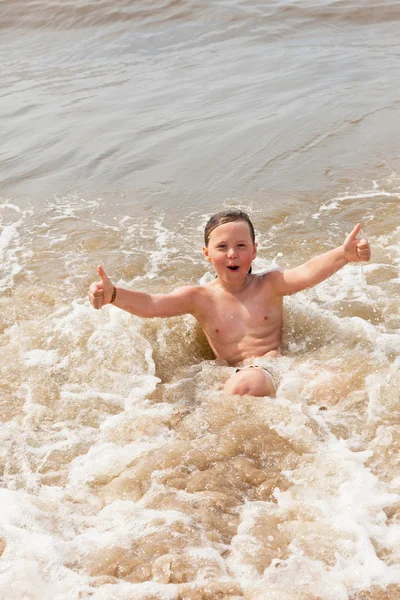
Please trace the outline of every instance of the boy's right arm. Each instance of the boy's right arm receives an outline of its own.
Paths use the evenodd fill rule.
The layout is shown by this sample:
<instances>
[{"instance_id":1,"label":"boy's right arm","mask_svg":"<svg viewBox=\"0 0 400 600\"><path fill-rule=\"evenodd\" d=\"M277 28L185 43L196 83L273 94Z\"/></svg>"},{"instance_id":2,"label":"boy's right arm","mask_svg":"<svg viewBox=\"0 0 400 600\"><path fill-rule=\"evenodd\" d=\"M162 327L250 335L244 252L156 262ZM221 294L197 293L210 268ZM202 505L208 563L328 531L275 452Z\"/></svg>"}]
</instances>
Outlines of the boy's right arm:
<instances>
[{"instance_id":1,"label":"boy's right arm","mask_svg":"<svg viewBox=\"0 0 400 600\"><path fill-rule=\"evenodd\" d=\"M186 286L177 289L168 294L150 294L143 292L130 290L119 287L116 288L116 294L113 303L117 307L140 317L168 317L177 316L185 314L193 314L196 309L196 300L197 296L195 287ZM88 293L89 300L95 309L100 309L105 305L110 303L114 292L114 286L102 267L100 265L97 270L102 281L91 284Z\"/></svg>"}]
</instances>

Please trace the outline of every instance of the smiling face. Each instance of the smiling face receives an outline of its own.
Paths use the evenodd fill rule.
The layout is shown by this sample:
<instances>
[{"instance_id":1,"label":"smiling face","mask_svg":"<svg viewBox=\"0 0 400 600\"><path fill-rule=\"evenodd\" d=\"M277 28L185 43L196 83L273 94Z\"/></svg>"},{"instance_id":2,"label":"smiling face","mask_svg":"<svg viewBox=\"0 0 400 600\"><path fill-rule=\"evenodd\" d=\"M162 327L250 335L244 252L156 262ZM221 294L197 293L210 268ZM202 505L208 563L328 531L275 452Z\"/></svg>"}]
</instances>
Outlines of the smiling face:
<instances>
[{"instance_id":1,"label":"smiling face","mask_svg":"<svg viewBox=\"0 0 400 600\"><path fill-rule=\"evenodd\" d=\"M239 220L226 223L218 226L211 233L209 239L208 246L202 248L207 261L211 262L220 280L229 283L239 282L245 280L251 266L252 262L256 256L257 244L253 242L249 225L244 221Z\"/></svg>"}]
</instances>

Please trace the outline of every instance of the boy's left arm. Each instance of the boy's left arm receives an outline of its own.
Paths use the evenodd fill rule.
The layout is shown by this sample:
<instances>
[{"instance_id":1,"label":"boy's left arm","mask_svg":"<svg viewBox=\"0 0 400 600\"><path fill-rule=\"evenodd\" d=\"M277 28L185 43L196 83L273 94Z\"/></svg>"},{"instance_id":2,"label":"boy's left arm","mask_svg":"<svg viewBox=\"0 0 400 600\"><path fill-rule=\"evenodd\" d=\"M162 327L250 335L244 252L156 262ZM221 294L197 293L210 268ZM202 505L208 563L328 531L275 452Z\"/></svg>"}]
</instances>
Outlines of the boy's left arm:
<instances>
[{"instance_id":1,"label":"boy's left arm","mask_svg":"<svg viewBox=\"0 0 400 600\"><path fill-rule=\"evenodd\" d=\"M371 254L369 243L366 239L357 239L357 235L361 229L358 223L351 233L347 236L343 245L311 259L302 265L298 267L281 272L277 271L270 273L273 285L276 292L281 295L289 295L305 289L312 287L326 279L345 265L350 262L369 261Z\"/></svg>"}]
</instances>

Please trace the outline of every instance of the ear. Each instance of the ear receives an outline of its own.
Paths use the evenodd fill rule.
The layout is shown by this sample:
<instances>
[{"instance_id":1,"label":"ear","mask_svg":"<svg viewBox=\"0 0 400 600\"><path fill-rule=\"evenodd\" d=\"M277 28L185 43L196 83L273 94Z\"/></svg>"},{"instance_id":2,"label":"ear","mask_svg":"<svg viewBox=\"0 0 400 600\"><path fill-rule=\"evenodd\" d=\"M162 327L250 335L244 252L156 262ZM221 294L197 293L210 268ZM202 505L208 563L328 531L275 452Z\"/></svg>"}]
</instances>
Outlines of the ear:
<instances>
[{"instance_id":1,"label":"ear","mask_svg":"<svg viewBox=\"0 0 400 600\"><path fill-rule=\"evenodd\" d=\"M253 253L252 260L254 260L256 258L257 254L258 243L256 242L255 241L253 248Z\"/></svg>"},{"instance_id":2,"label":"ear","mask_svg":"<svg viewBox=\"0 0 400 600\"><path fill-rule=\"evenodd\" d=\"M211 257L210 259L208 248L205 246L203 246L202 249L203 254L205 258L208 262L211 262Z\"/></svg>"}]
</instances>

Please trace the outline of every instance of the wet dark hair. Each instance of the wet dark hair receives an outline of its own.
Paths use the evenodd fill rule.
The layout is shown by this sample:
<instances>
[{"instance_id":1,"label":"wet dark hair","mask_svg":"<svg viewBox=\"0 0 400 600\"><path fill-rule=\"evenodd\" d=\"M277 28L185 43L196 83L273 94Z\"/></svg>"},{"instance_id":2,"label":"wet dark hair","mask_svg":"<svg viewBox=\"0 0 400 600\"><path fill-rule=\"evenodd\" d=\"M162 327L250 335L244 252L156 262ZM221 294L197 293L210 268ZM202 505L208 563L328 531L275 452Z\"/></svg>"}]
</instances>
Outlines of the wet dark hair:
<instances>
[{"instance_id":1,"label":"wet dark hair","mask_svg":"<svg viewBox=\"0 0 400 600\"><path fill-rule=\"evenodd\" d=\"M236 221L242 221L246 222L249 226L253 244L255 243L255 234L254 227L252 223L248 214L243 211L235 209L228 210L222 211L212 216L208 221L205 227L204 234L205 246L208 246L210 235L213 230L220 225Z\"/></svg>"}]
</instances>

